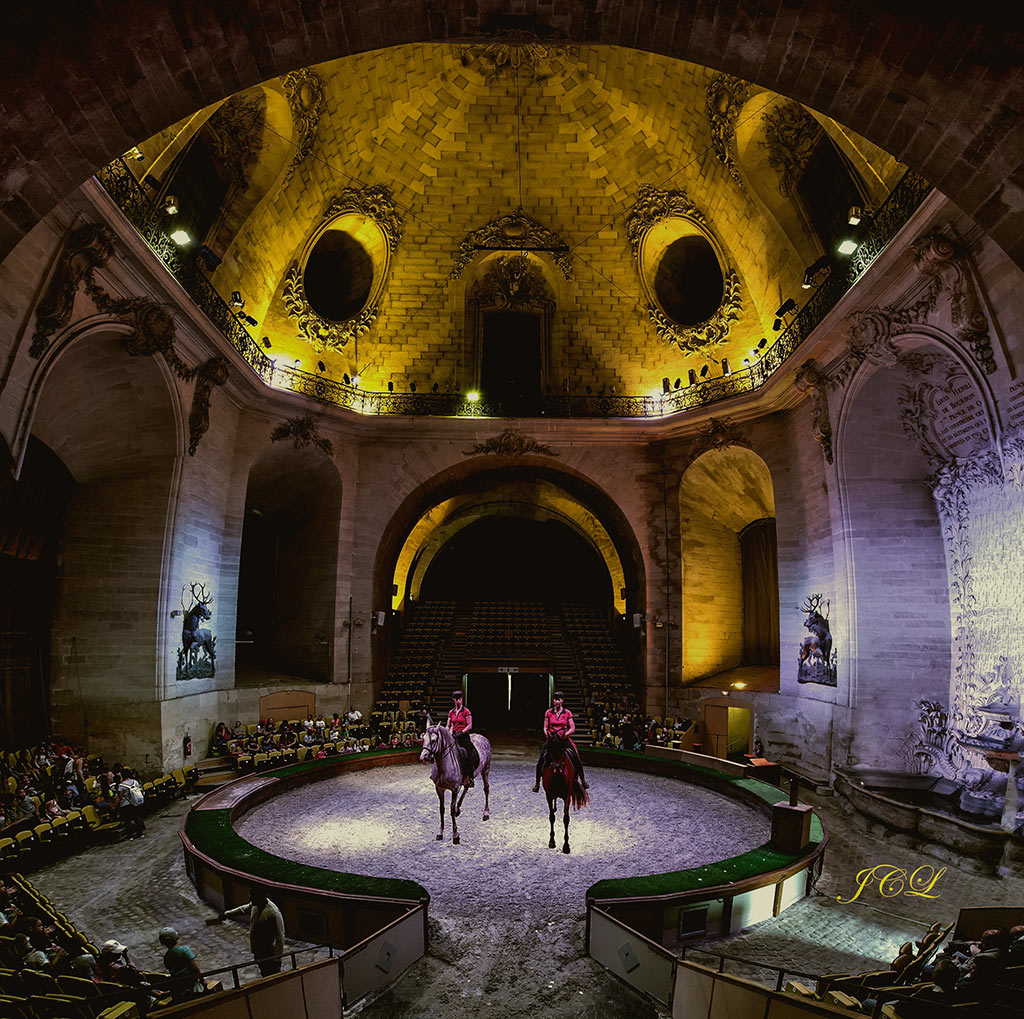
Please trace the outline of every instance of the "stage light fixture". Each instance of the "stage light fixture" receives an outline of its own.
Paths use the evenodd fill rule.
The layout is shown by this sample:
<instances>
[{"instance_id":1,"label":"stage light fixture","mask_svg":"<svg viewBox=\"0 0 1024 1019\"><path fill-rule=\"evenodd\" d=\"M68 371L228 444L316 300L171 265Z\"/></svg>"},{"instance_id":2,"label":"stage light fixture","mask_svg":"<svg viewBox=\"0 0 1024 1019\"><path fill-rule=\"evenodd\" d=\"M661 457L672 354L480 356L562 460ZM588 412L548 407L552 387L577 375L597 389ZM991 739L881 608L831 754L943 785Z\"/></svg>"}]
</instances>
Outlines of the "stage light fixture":
<instances>
[{"instance_id":1,"label":"stage light fixture","mask_svg":"<svg viewBox=\"0 0 1024 1019\"><path fill-rule=\"evenodd\" d=\"M706 363L701 369L699 374L701 379L703 379L707 377L709 371L709 367Z\"/></svg>"},{"instance_id":2,"label":"stage light fixture","mask_svg":"<svg viewBox=\"0 0 1024 1019\"><path fill-rule=\"evenodd\" d=\"M317 368L318 372L322 373L326 373L326 367L324 362L321 360L317 362Z\"/></svg>"},{"instance_id":3,"label":"stage light fixture","mask_svg":"<svg viewBox=\"0 0 1024 1019\"><path fill-rule=\"evenodd\" d=\"M204 262L207 269L212 271L220 265L222 260L213 250L206 245L202 245L198 250L197 255Z\"/></svg>"},{"instance_id":4,"label":"stage light fixture","mask_svg":"<svg viewBox=\"0 0 1024 1019\"><path fill-rule=\"evenodd\" d=\"M728 376L731 374L731 370L729 360L723 357L721 364L723 376Z\"/></svg>"},{"instance_id":5,"label":"stage light fixture","mask_svg":"<svg viewBox=\"0 0 1024 1019\"><path fill-rule=\"evenodd\" d=\"M239 309L243 308L245 303L239 291L236 290L231 293L230 303L231 307Z\"/></svg>"},{"instance_id":6,"label":"stage light fixture","mask_svg":"<svg viewBox=\"0 0 1024 1019\"><path fill-rule=\"evenodd\" d=\"M176 229L170 233L171 239L179 246L184 246L190 244L192 240L191 236L186 229Z\"/></svg>"},{"instance_id":7,"label":"stage light fixture","mask_svg":"<svg viewBox=\"0 0 1024 1019\"><path fill-rule=\"evenodd\" d=\"M679 377L677 377L672 387L676 390L680 389L682 384L682 379Z\"/></svg>"},{"instance_id":8,"label":"stage light fixture","mask_svg":"<svg viewBox=\"0 0 1024 1019\"><path fill-rule=\"evenodd\" d=\"M387 389L389 393L394 393L394 381L389 380L387 384Z\"/></svg>"},{"instance_id":9,"label":"stage light fixture","mask_svg":"<svg viewBox=\"0 0 1024 1019\"><path fill-rule=\"evenodd\" d=\"M351 383L353 387L358 387L360 384L360 377L357 373L351 377Z\"/></svg>"},{"instance_id":10,"label":"stage light fixture","mask_svg":"<svg viewBox=\"0 0 1024 1019\"><path fill-rule=\"evenodd\" d=\"M662 390L664 394L669 394L671 390L671 386L669 378L667 376L662 379Z\"/></svg>"},{"instance_id":11,"label":"stage light fixture","mask_svg":"<svg viewBox=\"0 0 1024 1019\"><path fill-rule=\"evenodd\" d=\"M160 180L151 174L146 174L143 179L143 183L155 191L159 191L161 184Z\"/></svg>"},{"instance_id":12,"label":"stage light fixture","mask_svg":"<svg viewBox=\"0 0 1024 1019\"><path fill-rule=\"evenodd\" d=\"M439 383L435 382L432 386L431 391L432 393L437 394L439 391Z\"/></svg>"},{"instance_id":13,"label":"stage light fixture","mask_svg":"<svg viewBox=\"0 0 1024 1019\"><path fill-rule=\"evenodd\" d=\"M179 210L177 199L172 194L165 197L164 206L164 211L169 215L176 215Z\"/></svg>"},{"instance_id":14,"label":"stage light fixture","mask_svg":"<svg viewBox=\"0 0 1024 1019\"><path fill-rule=\"evenodd\" d=\"M743 361L744 368L748 368L749 370L750 365L750 361L748 358L744 358Z\"/></svg>"},{"instance_id":15,"label":"stage light fixture","mask_svg":"<svg viewBox=\"0 0 1024 1019\"><path fill-rule=\"evenodd\" d=\"M789 314L796 311L796 304L794 298L789 298L777 309L776 316L772 326L773 330L777 332L782 328L785 317Z\"/></svg>"},{"instance_id":16,"label":"stage light fixture","mask_svg":"<svg viewBox=\"0 0 1024 1019\"><path fill-rule=\"evenodd\" d=\"M409 385L409 389L411 393L415 394L417 391L417 386L414 381L410 381Z\"/></svg>"},{"instance_id":17,"label":"stage light fixture","mask_svg":"<svg viewBox=\"0 0 1024 1019\"><path fill-rule=\"evenodd\" d=\"M471 403L476 403L480 401L481 395L478 391L473 390L466 393L466 397L467 401Z\"/></svg>"},{"instance_id":18,"label":"stage light fixture","mask_svg":"<svg viewBox=\"0 0 1024 1019\"><path fill-rule=\"evenodd\" d=\"M240 316L248 325L253 326L258 326L258 320L254 317L248 314L244 314Z\"/></svg>"},{"instance_id":19,"label":"stage light fixture","mask_svg":"<svg viewBox=\"0 0 1024 1019\"><path fill-rule=\"evenodd\" d=\"M261 340L262 345L268 350L271 349L272 345L271 342L267 336L263 336Z\"/></svg>"},{"instance_id":20,"label":"stage light fixture","mask_svg":"<svg viewBox=\"0 0 1024 1019\"><path fill-rule=\"evenodd\" d=\"M695 386L697 382L697 375L695 369L688 369L688 385L691 387Z\"/></svg>"},{"instance_id":21,"label":"stage light fixture","mask_svg":"<svg viewBox=\"0 0 1024 1019\"><path fill-rule=\"evenodd\" d=\"M831 267L830 257L826 254L825 253L806 268L802 284L803 289L809 289L821 283L830 271Z\"/></svg>"},{"instance_id":22,"label":"stage light fixture","mask_svg":"<svg viewBox=\"0 0 1024 1019\"><path fill-rule=\"evenodd\" d=\"M768 341L767 341L766 337L762 337L758 344L758 350L763 350L766 346Z\"/></svg>"},{"instance_id":23,"label":"stage light fixture","mask_svg":"<svg viewBox=\"0 0 1024 1019\"><path fill-rule=\"evenodd\" d=\"M839 244L837 248L838 253L845 256L851 255L856 251L859 246L859 242L851 238L844 238Z\"/></svg>"},{"instance_id":24,"label":"stage light fixture","mask_svg":"<svg viewBox=\"0 0 1024 1019\"><path fill-rule=\"evenodd\" d=\"M136 160L137 161L144 161L145 156L141 149L137 146L133 146L126 154L127 156Z\"/></svg>"},{"instance_id":25,"label":"stage light fixture","mask_svg":"<svg viewBox=\"0 0 1024 1019\"><path fill-rule=\"evenodd\" d=\"M848 225L853 226L859 225L864 215L864 211L862 207L854 205L849 208L848 213Z\"/></svg>"},{"instance_id":26,"label":"stage light fixture","mask_svg":"<svg viewBox=\"0 0 1024 1019\"><path fill-rule=\"evenodd\" d=\"M343 380L345 385L350 385L351 381L350 377L346 371L343 375Z\"/></svg>"}]
</instances>

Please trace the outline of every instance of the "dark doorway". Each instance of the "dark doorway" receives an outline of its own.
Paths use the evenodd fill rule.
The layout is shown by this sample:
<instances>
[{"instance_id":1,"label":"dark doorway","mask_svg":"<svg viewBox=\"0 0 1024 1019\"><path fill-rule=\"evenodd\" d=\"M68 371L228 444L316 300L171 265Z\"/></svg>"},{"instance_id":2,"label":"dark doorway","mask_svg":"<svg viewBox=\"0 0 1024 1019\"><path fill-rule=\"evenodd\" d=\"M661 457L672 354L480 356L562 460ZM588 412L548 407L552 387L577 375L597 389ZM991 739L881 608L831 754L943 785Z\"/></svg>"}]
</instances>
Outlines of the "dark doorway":
<instances>
[{"instance_id":1,"label":"dark doorway","mask_svg":"<svg viewBox=\"0 0 1024 1019\"><path fill-rule=\"evenodd\" d=\"M541 336L542 318L540 313L491 311L484 313L481 370L481 389L485 399L490 406L504 413L527 413L537 408L541 393L542 360L541 353Z\"/></svg>"},{"instance_id":2,"label":"dark doorway","mask_svg":"<svg viewBox=\"0 0 1024 1019\"><path fill-rule=\"evenodd\" d=\"M547 673L524 672L512 674L488 672L470 672L468 676L467 705L472 712L474 730L483 732L496 730L529 729L541 730L545 711L549 705L549 677Z\"/></svg>"},{"instance_id":3,"label":"dark doorway","mask_svg":"<svg viewBox=\"0 0 1024 1019\"><path fill-rule=\"evenodd\" d=\"M520 673L512 676L511 703L509 714L509 727L516 728L542 730L544 714L549 705L549 694L550 680L547 674Z\"/></svg>"},{"instance_id":4,"label":"dark doorway","mask_svg":"<svg viewBox=\"0 0 1024 1019\"><path fill-rule=\"evenodd\" d=\"M468 673L467 704L472 713L474 731L483 732L490 730L507 728L508 701L508 682L505 674L487 673Z\"/></svg>"},{"instance_id":5,"label":"dark doorway","mask_svg":"<svg viewBox=\"0 0 1024 1019\"><path fill-rule=\"evenodd\" d=\"M848 163L827 136L823 136L815 150L797 184L797 191L826 254L835 260L838 243L852 232L848 224L848 212L850 207L864 204L864 198Z\"/></svg>"}]
</instances>

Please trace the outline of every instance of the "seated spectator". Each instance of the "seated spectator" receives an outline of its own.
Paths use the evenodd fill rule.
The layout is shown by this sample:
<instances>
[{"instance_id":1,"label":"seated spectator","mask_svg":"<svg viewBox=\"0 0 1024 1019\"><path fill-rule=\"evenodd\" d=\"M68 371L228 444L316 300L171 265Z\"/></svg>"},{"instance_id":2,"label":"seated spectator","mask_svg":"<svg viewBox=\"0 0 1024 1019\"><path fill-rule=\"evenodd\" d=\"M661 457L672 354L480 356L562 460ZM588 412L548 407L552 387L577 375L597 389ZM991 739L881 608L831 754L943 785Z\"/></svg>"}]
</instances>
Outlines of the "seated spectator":
<instances>
[{"instance_id":1,"label":"seated spectator","mask_svg":"<svg viewBox=\"0 0 1024 1019\"><path fill-rule=\"evenodd\" d=\"M1007 950L1007 954L1013 965L1019 965L1021 959L1024 959L1024 925L1018 925L1010 929L1009 934L1009 942Z\"/></svg>"},{"instance_id":2,"label":"seated spectator","mask_svg":"<svg viewBox=\"0 0 1024 1019\"><path fill-rule=\"evenodd\" d=\"M19 934L15 940L15 951L21 962L21 967L46 972L52 973L60 969L66 961L66 953L58 946L54 946L48 950L34 946L31 940L27 934Z\"/></svg>"},{"instance_id":3,"label":"seated spectator","mask_svg":"<svg viewBox=\"0 0 1024 1019\"><path fill-rule=\"evenodd\" d=\"M19 818L24 819L38 819L39 813L39 807L35 801L36 791L31 784L22 784L18 789L15 795L19 806Z\"/></svg>"},{"instance_id":4,"label":"seated spectator","mask_svg":"<svg viewBox=\"0 0 1024 1019\"><path fill-rule=\"evenodd\" d=\"M333 729L340 728L342 723L341 717L339 712L335 711L332 716L330 722L330 727Z\"/></svg>"},{"instance_id":5,"label":"seated spectator","mask_svg":"<svg viewBox=\"0 0 1024 1019\"><path fill-rule=\"evenodd\" d=\"M127 947L114 939L110 939L101 946L100 957L96 965L96 973L100 981L118 983L137 987L145 984L142 975L130 960Z\"/></svg>"},{"instance_id":6,"label":"seated spectator","mask_svg":"<svg viewBox=\"0 0 1024 1019\"><path fill-rule=\"evenodd\" d=\"M313 754L314 759L323 759L327 757L327 751L321 743Z\"/></svg>"},{"instance_id":7,"label":"seated spectator","mask_svg":"<svg viewBox=\"0 0 1024 1019\"><path fill-rule=\"evenodd\" d=\"M209 756L221 756L227 753L227 744L232 735L224 722L218 722L212 739L209 748Z\"/></svg>"},{"instance_id":8,"label":"seated spectator","mask_svg":"<svg viewBox=\"0 0 1024 1019\"><path fill-rule=\"evenodd\" d=\"M310 713L302 723L303 729L310 733L315 727L315 721L314 716Z\"/></svg>"},{"instance_id":9,"label":"seated spectator","mask_svg":"<svg viewBox=\"0 0 1024 1019\"><path fill-rule=\"evenodd\" d=\"M301 741L302 745L308 747L315 745L316 741L312 730L307 730L302 733Z\"/></svg>"},{"instance_id":10,"label":"seated spectator","mask_svg":"<svg viewBox=\"0 0 1024 1019\"><path fill-rule=\"evenodd\" d=\"M401 736L397 733L393 733L390 740L390 749L401 749Z\"/></svg>"},{"instance_id":11,"label":"seated spectator","mask_svg":"<svg viewBox=\"0 0 1024 1019\"><path fill-rule=\"evenodd\" d=\"M402 745L406 748L411 748L415 745L412 736L412 734L407 732L405 738Z\"/></svg>"},{"instance_id":12,"label":"seated spectator","mask_svg":"<svg viewBox=\"0 0 1024 1019\"><path fill-rule=\"evenodd\" d=\"M201 971L195 959L195 955L191 948L182 944L176 931L170 927L165 927L159 933L159 941L167 950L163 957L163 966L167 971L169 979L169 988L173 1002L180 1002L205 992L206 986L201 977Z\"/></svg>"},{"instance_id":13,"label":"seated spectator","mask_svg":"<svg viewBox=\"0 0 1024 1019\"><path fill-rule=\"evenodd\" d=\"M315 724L315 728L322 733L326 730L327 726L323 715L319 714L316 719Z\"/></svg>"},{"instance_id":14,"label":"seated spectator","mask_svg":"<svg viewBox=\"0 0 1024 1019\"><path fill-rule=\"evenodd\" d=\"M295 732L286 721L281 727L279 743L279 747L283 749L288 749L297 746L297 737Z\"/></svg>"},{"instance_id":15,"label":"seated spectator","mask_svg":"<svg viewBox=\"0 0 1024 1019\"><path fill-rule=\"evenodd\" d=\"M70 812L60 807L55 798L52 795L45 800L43 807L42 815L45 820L51 821L56 818L65 816Z\"/></svg>"},{"instance_id":16,"label":"seated spectator","mask_svg":"<svg viewBox=\"0 0 1024 1019\"><path fill-rule=\"evenodd\" d=\"M236 720L231 731L231 735L232 739L239 740L243 739L247 736L246 727L241 722L240 720Z\"/></svg>"},{"instance_id":17,"label":"seated spectator","mask_svg":"<svg viewBox=\"0 0 1024 1019\"><path fill-rule=\"evenodd\" d=\"M362 721L362 713L350 705L350 707L346 717L350 725L355 725Z\"/></svg>"},{"instance_id":18,"label":"seated spectator","mask_svg":"<svg viewBox=\"0 0 1024 1019\"><path fill-rule=\"evenodd\" d=\"M85 952L71 959L70 966L71 975L91 980L96 980L96 968L97 960L92 954Z\"/></svg>"},{"instance_id":19,"label":"seated spectator","mask_svg":"<svg viewBox=\"0 0 1024 1019\"><path fill-rule=\"evenodd\" d=\"M263 726L263 731L272 734L278 731L278 727L273 717L268 717ZM282 730L289 724L286 722L281 725Z\"/></svg>"},{"instance_id":20,"label":"seated spectator","mask_svg":"<svg viewBox=\"0 0 1024 1019\"><path fill-rule=\"evenodd\" d=\"M275 740L274 735L266 731L259 742L259 752L266 753L277 749L277 743Z\"/></svg>"},{"instance_id":21,"label":"seated spectator","mask_svg":"<svg viewBox=\"0 0 1024 1019\"><path fill-rule=\"evenodd\" d=\"M335 728L332 723L332 726L329 732L328 740L331 742L336 742L342 738L340 728Z\"/></svg>"}]
</instances>

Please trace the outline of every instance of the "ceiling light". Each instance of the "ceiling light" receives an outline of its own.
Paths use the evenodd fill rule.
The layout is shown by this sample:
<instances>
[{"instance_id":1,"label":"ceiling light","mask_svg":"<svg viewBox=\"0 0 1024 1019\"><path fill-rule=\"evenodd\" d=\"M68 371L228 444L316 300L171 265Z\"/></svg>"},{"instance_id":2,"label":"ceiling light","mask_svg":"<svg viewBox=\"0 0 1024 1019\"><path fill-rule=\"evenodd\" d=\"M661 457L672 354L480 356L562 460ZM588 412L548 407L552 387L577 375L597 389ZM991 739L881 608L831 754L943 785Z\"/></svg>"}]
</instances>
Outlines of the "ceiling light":
<instances>
[{"instance_id":1,"label":"ceiling light","mask_svg":"<svg viewBox=\"0 0 1024 1019\"><path fill-rule=\"evenodd\" d=\"M170 215L176 215L179 210L177 199L172 194L165 197L164 206L164 211Z\"/></svg>"},{"instance_id":2,"label":"ceiling light","mask_svg":"<svg viewBox=\"0 0 1024 1019\"><path fill-rule=\"evenodd\" d=\"M271 349L272 344L268 336L264 336L261 341L262 345L267 349Z\"/></svg>"},{"instance_id":3,"label":"ceiling light","mask_svg":"<svg viewBox=\"0 0 1024 1019\"><path fill-rule=\"evenodd\" d=\"M864 214L864 210L859 206L851 206L848 211L848 224L852 226L856 226L860 224Z\"/></svg>"},{"instance_id":4,"label":"ceiling light","mask_svg":"<svg viewBox=\"0 0 1024 1019\"><path fill-rule=\"evenodd\" d=\"M466 397L467 401L471 403L478 403L482 395L477 391L474 390L467 392Z\"/></svg>"},{"instance_id":5,"label":"ceiling light","mask_svg":"<svg viewBox=\"0 0 1024 1019\"><path fill-rule=\"evenodd\" d=\"M245 303L239 291L236 290L231 292L230 305L234 308L243 308Z\"/></svg>"},{"instance_id":6,"label":"ceiling light","mask_svg":"<svg viewBox=\"0 0 1024 1019\"><path fill-rule=\"evenodd\" d=\"M851 238L844 238L839 244L837 248L838 253L845 256L851 255L856 251L860 244L855 240Z\"/></svg>"},{"instance_id":7,"label":"ceiling light","mask_svg":"<svg viewBox=\"0 0 1024 1019\"><path fill-rule=\"evenodd\" d=\"M739 689L745 689L747 685L745 682L735 682L730 685L734 688Z\"/></svg>"},{"instance_id":8,"label":"ceiling light","mask_svg":"<svg viewBox=\"0 0 1024 1019\"><path fill-rule=\"evenodd\" d=\"M179 228L171 232L170 237L177 245L182 246L190 244L192 239L187 230Z\"/></svg>"}]
</instances>

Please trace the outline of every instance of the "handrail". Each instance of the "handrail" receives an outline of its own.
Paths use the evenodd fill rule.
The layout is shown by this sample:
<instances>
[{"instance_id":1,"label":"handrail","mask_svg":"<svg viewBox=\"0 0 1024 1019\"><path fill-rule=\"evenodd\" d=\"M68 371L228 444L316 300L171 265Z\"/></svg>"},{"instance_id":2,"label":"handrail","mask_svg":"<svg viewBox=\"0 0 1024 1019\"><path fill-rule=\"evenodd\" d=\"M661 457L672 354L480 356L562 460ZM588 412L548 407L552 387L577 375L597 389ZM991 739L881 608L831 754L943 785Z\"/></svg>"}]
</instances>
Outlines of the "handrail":
<instances>
[{"instance_id":1,"label":"handrail","mask_svg":"<svg viewBox=\"0 0 1024 1019\"><path fill-rule=\"evenodd\" d=\"M725 973L724 962L731 961L756 968L776 972L776 980L775 991L782 991L785 975L787 974L817 981L820 975L800 971L786 967L781 967L716 952L696 946L683 945L680 950L679 959L685 960L688 952L697 952L711 956L719 960L717 973Z\"/></svg>"},{"instance_id":2,"label":"handrail","mask_svg":"<svg viewBox=\"0 0 1024 1019\"><path fill-rule=\"evenodd\" d=\"M931 185L916 172L908 170L879 207L861 244L842 270L836 265L789 324L755 362L731 373L658 396L551 393L491 404L484 398L472 402L462 393L372 392L291 366L278 366L258 345L205 275L197 256L173 243L163 226L165 215L151 199L121 157L96 172L98 182L168 270L266 385L308 396L321 402L375 416L517 417L650 419L666 417L760 389L780 368L849 290L854 286L933 190Z\"/></svg>"}]
</instances>

